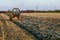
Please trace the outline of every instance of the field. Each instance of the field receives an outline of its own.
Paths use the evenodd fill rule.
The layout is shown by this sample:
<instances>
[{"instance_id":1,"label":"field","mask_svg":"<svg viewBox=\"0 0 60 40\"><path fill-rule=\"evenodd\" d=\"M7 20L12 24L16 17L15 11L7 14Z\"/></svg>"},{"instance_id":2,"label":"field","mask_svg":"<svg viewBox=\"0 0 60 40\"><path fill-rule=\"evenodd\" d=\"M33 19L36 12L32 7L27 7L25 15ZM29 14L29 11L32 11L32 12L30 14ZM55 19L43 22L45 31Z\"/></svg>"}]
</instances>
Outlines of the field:
<instances>
[{"instance_id":1,"label":"field","mask_svg":"<svg viewBox=\"0 0 60 40\"><path fill-rule=\"evenodd\" d=\"M0 14L0 40L37 40L34 38L35 37L30 34L30 33L16 25L15 23L9 20L9 16L8 16L4 14Z\"/></svg>"},{"instance_id":2,"label":"field","mask_svg":"<svg viewBox=\"0 0 60 40\"><path fill-rule=\"evenodd\" d=\"M50 13L52 14L48 13L41 13L43 14L39 13L29 13L31 14L27 13L23 13L22 15L24 16L22 16L23 20L22 23L27 26L25 28L33 33L39 38L41 37L43 40L60 40L60 14L55 13L55 14Z\"/></svg>"},{"instance_id":3,"label":"field","mask_svg":"<svg viewBox=\"0 0 60 40\"><path fill-rule=\"evenodd\" d=\"M60 18L60 14L58 13L20 13L23 15L28 16L39 17L45 17L56 18Z\"/></svg>"},{"instance_id":4,"label":"field","mask_svg":"<svg viewBox=\"0 0 60 40\"><path fill-rule=\"evenodd\" d=\"M22 20L12 21L9 20L9 16L8 16L4 14L0 14L0 40L60 40L60 14L54 13L56 14L50 13L22 13L21 16Z\"/></svg>"}]
</instances>

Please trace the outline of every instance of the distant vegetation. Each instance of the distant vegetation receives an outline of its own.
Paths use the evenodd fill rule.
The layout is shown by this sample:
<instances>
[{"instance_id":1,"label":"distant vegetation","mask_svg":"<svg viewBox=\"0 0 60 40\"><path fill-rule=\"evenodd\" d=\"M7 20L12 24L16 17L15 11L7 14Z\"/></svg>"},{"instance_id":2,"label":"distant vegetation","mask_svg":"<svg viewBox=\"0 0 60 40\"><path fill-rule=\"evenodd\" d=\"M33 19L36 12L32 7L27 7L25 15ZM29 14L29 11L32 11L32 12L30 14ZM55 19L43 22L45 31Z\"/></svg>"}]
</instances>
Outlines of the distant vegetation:
<instances>
[{"instance_id":1,"label":"distant vegetation","mask_svg":"<svg viewBox=\"0 0 60 40\"><path fill-rule=\"evenodd\" d=\"M55 13L56 12L60 13L60 10L53 10L55 11L50 10L46 11L42 11L36 10L37 11L33 10L24 10L26 11L21 11L21 13Z\"/></svg>"},{"instance_id":2,"label":"distant vegetation","mask_svg":"<svg viewBox=\"0 0 60 40\"><path fill-rule=\"evenodd\" d=\"M56 13L54 12L60 13L60 10L53 10L55 11L50 10L46 11L36 10L26 10L22 11L19 12L23 13ZM13 11L9 10L7 11L0 11L0 13L11 13Z\"/></svg>"}]
</instances>

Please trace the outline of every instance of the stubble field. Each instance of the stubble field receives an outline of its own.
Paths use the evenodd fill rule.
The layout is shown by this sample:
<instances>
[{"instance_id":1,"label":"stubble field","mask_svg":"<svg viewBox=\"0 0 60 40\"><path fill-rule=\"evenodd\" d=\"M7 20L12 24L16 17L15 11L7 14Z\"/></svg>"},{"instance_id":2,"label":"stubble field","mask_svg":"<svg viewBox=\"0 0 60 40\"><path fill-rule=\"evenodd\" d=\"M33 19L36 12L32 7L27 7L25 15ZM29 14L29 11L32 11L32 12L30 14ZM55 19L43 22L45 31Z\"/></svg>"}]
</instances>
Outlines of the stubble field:
<instances>
[{"instance_id":1,"label":"stubble field","mask_svg":"<svg viewBox=\"0 0 60 40\"><path fill-rule=\"evenodd\" d=\"M58 13L21 13L21 15L29 16L38 17L45 17L56 18L60 18L60 14Z\"/></svg>"},{"instance_id":2,"label":"stubble field","mask_svg":"<svg viewBox=\"0 0 60 40\"><path fill-rule=\"evenodd\" d=\"M10 40L8 39L13 40L60 40L60 14L54 13L56 14L50 13L23 13L21 14L22 20L12 21L9 20L9 16L8 16L4 14L0 14L0 24L1 22L0 27L0 36L1 38L0 39L3 40ZM1 33L1 31L2 31L2 32ZM12 37L12 35L13 35L13 36Z\"/></svg>"}]
</instances>

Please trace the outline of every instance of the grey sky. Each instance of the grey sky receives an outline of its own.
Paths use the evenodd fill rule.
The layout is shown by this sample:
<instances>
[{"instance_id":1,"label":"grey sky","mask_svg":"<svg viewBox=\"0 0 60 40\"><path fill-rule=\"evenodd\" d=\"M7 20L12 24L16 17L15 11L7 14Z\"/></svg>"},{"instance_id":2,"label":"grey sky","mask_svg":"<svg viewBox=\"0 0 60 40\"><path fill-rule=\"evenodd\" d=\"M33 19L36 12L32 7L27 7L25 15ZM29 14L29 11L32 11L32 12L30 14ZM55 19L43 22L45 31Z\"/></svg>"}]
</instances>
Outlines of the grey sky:
<instances>
[{"instance_id":1,"label":"grey sky","mask_svg":"<svg viewBox=\"0 0 60 40\"><path fill-rule=\"evenodd\" d=\"M11 9L17 7L15 8L20 8L22 10L36 10L36 7L38 11L39 10L49 10L60 9L60 0L0 0L0 10L6 10ZM37 7L37 6L38 6L39 7Z\"/></svg>"}]
</instances>

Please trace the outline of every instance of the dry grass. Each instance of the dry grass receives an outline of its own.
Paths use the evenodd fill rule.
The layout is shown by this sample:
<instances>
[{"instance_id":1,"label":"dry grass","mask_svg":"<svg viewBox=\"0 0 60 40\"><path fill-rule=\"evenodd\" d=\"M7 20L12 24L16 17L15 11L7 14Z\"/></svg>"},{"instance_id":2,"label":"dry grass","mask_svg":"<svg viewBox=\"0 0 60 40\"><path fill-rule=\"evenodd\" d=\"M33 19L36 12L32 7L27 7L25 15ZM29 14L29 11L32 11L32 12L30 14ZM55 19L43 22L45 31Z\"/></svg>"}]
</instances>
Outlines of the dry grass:
<instances>
[{"instance_id":1,"label":"dry grass","mask_svg":"<svg viewBox=\"0 0 60 40\"><path fill-rule=\"evenodd\" d=\"M3 19L1 20L0 21L0 40L37 40L34 38L35 37L30 34L30 33L16 25L12 22L10 21L6 21L9 20L9 16L8 16L4 14L0 14L0 19ZM2 30L2 34L1 32ZM1 37L1 35L2 35L2 36Z\"/></svg>"},{"instance_id":2,"label":"dry grass","mask_svg":"<svg viewBox=\"0 0 60 40\"><path fill-rule=\"evenodd\" d=\"M9 21L1 21L0 19L0 39L3 40L3 39L6 40L37 40L33 37L35 36L33 36L28 32L14 24L13 22ZM2 30L2 34L1 32ZM1 30L1 28L2 28L2 29ZM3 33L4 33L4 34L3 35ZM2 35L2 36L1 37L1 35Z\"/></svg>"},{"instance_id":3,"label":"dry grass","mask_svg":"<svg viewBox=\"0 0 60 40\"><path fill-rule=\"evenodd\" d=\"M8 16L5 14L0 14L0 19L7 20L11 19L8 17L10 16Z\"/></svg>"},{"instance_id":4,"label":"dry grass","mask_svg":"<svg viewBox=\"0 0 60 40\"><path fill-rule=\"evenodd\" d=\"M60 18L60 14L56 13L22 13L21 15L29 16L38 17L47 17L56 18Z\"/></svg>"}]
</instances>

